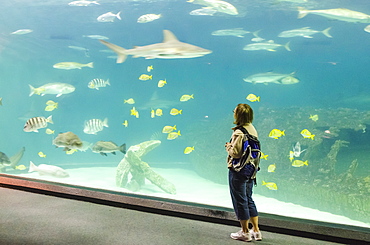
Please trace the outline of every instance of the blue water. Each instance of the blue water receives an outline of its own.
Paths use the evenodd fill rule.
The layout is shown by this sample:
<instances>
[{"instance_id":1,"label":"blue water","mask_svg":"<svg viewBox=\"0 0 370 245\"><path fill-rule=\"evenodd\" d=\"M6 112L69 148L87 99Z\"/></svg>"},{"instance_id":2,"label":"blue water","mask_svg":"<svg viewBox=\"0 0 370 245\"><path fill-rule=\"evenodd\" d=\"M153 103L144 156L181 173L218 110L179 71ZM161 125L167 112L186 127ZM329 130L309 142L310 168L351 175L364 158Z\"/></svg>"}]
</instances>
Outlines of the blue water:
<instances>
[{"instance_id":1,"label":"blue water","mask_svg":"<svg viewBox=\"0 0 370 245\"><path fill-rule=\"evenodd\" d=\"M244 98L251 92L261 97L261 102L252 104L256 111L261 108L311 107L323 109L348 108L368 111L370 107L369 83L370 51L370 34L362 30L367 24L329 20L321 16L310 14L302 19L297 19L296 6L304 6L311 9L346 8L370 14L370 6L367 0L347 1L309 1L305 4L270 1L228 1L240 10L238 16L219 14L212 16L191 16L189 12L202 6L180 1L101 1L101 5L86 7L68 7L68 1L22 1L4 2L0 8L0 95L3 99L3 104L0 108L0 151L11 156L24 146L26 151L21 163L28 165L29 159L37 164L44 163L61 166L72 163L78 166L89 164L103 165L109 163L117 164L122 157L121 153L106 157L90 152L79 152L69 155L52 145L52 139L60 132L72 131L85 141L93 143L99 140L113 141L120 145L125 142L128 147L161 135L162 145L150 154L150 161L160 163L189 162L189 156L183 154L183 149L190 145L185 139L189 126L207 122L211 124L230 117L236 104L249 102ZM214 51L200 58L166 60L129 57L123 64L116 64L114 59L105 58L115 54L98 52L106 47L97 41L82 36L96 34L109 37L109 42L128 48L162 42L164 29L171 30L181 41ZM253 32L259 30L261 37L283 44L290 41L291 53L281 47L276 52L260 51L249 52L242 49L253 36L247 33L244 38L229 36L212 36L211 32L221 29L238 28ZM300 83L292 85L262 84L254 85L244 82L243 78L255 74L269 71L280 73L295 73ZM51 82L65 82L76 86L75 92L57 98L51 95L29 97L29 84L38 87ZM47 127L55 130L56 135L47 135L42 128L39 133L24 133L23 126L30 117L53 115L54 124ZM328 38L320 33L313 35L313 39L299 38L278 38L278 34L284 30L308 27L320 31L330 27L333 38ZM109 127L95 135L83 134L84 121L95 118L102 119L109 118ZM163 108L163 117L150 118L150 108L142 108L154 98L167 101L171 104L169 108ZM80 70L62 70L53 68L53 64L67 61L83 63L94 62L94 69L84 68ZM172 141L167 141L161 131L165 125L176 125L184 135ZM100 23L95 19L100 15L109 11L116 13L121 10L122 20L116 20L112 23ZM87 86L88 82L95 78L110 79L111 86L92 91ZM146 24L136 23L138 17L148 13L162 14L162 18ZM140 114L138 119L129 115L132 105L124 104L123 99L134 98ZM147 74L146 67L150 65L154 67L152 81L141 81L137 78L142 74ZM51 112L44 112L45 104L49 99L59 103L59 108ZM34 31L24 35L8 35L13 31L26 28ZM182 94L194 94L195 99L185 102L178 102ZM88 48L90 57L86 57L84 52L68 48L68 46L78 46ZM169 115L169 110L173 107L183 110L183 114L176 116ZM168 84L161 88L157 88L157 82L165 78ZM48 156L43 160L36 154L41 150ZM124 120L129 120L129 127L125 128L122 124ZM360 138L361 143L368 145L369 139ZM360 175L365 176L370 174L366 168ZM219 130L229 135L229 128ZM369 155L360 156L365 160Z\"/></svg>"}]
</instances>

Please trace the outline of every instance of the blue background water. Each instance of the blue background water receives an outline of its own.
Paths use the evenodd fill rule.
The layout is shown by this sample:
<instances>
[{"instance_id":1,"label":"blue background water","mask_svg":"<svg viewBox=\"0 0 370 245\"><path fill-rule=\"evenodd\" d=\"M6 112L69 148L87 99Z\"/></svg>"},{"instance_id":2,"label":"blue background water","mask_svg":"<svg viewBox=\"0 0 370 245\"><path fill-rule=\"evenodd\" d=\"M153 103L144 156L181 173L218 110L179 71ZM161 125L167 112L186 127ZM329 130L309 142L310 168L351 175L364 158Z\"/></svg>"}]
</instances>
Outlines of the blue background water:
<instances>
[{"instance_id":1,"label":"blue background water","mask_svg":"<svg viewBox=\"0 0 370 245\"><path fill-rule=\"evenodd\" d=\"M99 140L113 141L119 144L125 143L130 146L150 139L153 134L159 135L164 125L176 125L185 136L187 127L207 120L209 124L230 116L235 104L248 102L245 98L250 92L261 96L261 102L252 104L255 110L261 107L274 108L309 106L319 108L334 108L345 107L369 111L370 99L369 89L370 45L370 34L362 30L367 24L328 20L324 17L310 14L302 19L297 19L296 6L304 6L312 9L345 8L370 14L370 6L366 0L348 1L309 1L305 4L269 1L228 1L240 10L238 16L219 14L212 16L191 16L189 12L202 6L180 1L99 1L101 5L86 7L68 7L68 1L8 1L0 6L0 95L3 99L3 104L0 108L0 150L11 156L25 145L26 151L22 161L26 166L29 159L37 164L46 163L62 166L70 162L79 166L94 164L116 163L123 157L120 153L106 157L90 152L79 152L69 155L52 145L53 135L47 135L42 128L39 133L24 133L23 128L25 121L32 117L53 115L54 124L47 126L57 133L71 131L79 135L82 140L93 143ZM97 41L82 36L96 34L110 37L109 41L125 48L162 42L164 28L170 30L182 41L214 51L201 58L165 60L158 59L150 60L129 57L123 64L116 64L114 59L105 58L112 54L98 51L107 48ZM290 40L291 53L282 48L274 52L261 51L249 52L242 49L254 37L247 33L244 38L229 36L211 36L212 31L238 27L252 32L260 30L260 37L283 44ZM151 161L165 163L188 162L188 155L183 155L183 149L189 145L182 137L168 142L162 134L163 144L151 155ZM246 76L269 71L280 73L295 73L300 83L292 85L253 85L242 81ZM38 87L49 82L65 82L76 86L75 92L57 98L51 95L29 97L29 84ZM296 37L291 39L277 37L280 31L308 27L321 31L331 26L332 39L319 33L310 39ZM109 118L109 127L95 135L83 134L83 122L93 118L104 119ZM150 108L143 108L155 95L158 99L169 101L171 106L163 109L163 117L150 118ZM67 61L83 63L94 62L94 69L84 68L80 70L62 70L53 68L53 64ZM109 11L116 13L121 10L122 20L116 20L112 23L100 23L95 19L100 15ZM87 87L88 82L95 78L109 79L112 85L95 91ZM161 13L163 17L150 23L140 24L136 22L138 17L148 13ZM134 98L140 114L138 120L130 115L131 105L124 104L123 99ZM148 65L153 65L153 81L141 81L137 78L144 73ZM49 99L59 103L59 108L51 112L44 112L45 104ZM32 28L32 33L24 35L10 35L14 30ZM84 52L67 48L71 45L88 48L90 57L86 57ZM195 99L185 102L178 102L182 94L194 94ZM183 110L183 115L171 116L168 111L173 107ZM166 79L168 84L161 88L156 87L160 79ZM41 150L48 156L43 160L36 154ZM121 123L125 120L129 120L129 127L125 128ZM369 140L361 139L365 145ZM365 170L364 177L370 173Z\"/></svg>"}]
</instances>

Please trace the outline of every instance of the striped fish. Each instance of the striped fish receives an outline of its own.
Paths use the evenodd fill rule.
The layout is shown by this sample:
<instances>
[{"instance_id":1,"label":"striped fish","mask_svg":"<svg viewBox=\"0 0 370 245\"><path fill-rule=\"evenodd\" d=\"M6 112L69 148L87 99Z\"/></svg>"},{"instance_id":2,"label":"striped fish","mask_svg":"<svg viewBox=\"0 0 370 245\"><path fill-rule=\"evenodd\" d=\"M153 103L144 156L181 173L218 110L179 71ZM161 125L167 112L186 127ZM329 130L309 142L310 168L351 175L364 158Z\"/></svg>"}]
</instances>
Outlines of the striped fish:
<instances>
[{"instance_id":1,"label":"striped fish","mask_svg":"<svg viewBox=\"0 0 370 245\"><path fill-rule=\"evenodd\" d=\"M38 129L47 127L47 123L52 123L53 125L52 116L47 117L49 118L41 117L34 117L28 120L24 126L24 129L22 129L26 132L38 132Z\"/></svg>"},{"instance_id":2,"label":"striped fish","mask_svg":"<svg viewBox=\"0 0 370 245\"><path fill-rule=\"evenodd\" d=\"M92 119L88 121L85 122L84 129L84 133L89 134L97 134L97 132L99 132L103 130L103 127L108 127L108 118L105 118L103 121L99 119Z\"/></svg>"},{"instance_id":3,"label":"striped fish","mask_svg":"<svg viewBox=\"0 0 370 245\"><path fill-rule=\"evenodd\" d=\"M109 79L105 80L97 78L96 78L92 80L88 83L88 87L91 89L95 89L99 90L100 87L106 87L106 85L109 85L110 87Z\"/></svg>"}]
</instances>

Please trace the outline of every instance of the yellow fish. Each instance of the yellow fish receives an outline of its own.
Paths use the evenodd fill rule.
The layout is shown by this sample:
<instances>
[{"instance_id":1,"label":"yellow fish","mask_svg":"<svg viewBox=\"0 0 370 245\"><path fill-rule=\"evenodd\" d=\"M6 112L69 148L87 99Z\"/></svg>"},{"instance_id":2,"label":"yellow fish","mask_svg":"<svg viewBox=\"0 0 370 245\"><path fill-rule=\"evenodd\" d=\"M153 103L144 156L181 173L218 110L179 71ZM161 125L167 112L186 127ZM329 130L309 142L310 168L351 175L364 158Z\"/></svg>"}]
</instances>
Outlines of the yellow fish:
<instances>
[{"instance_id":1,"label":"yellow fish","mask_svg":"<svg viewBox=\"0 0 370 245\"><path fill-rule=\"evenodd\" d=\"M278 188L276 184L277 183L269 182L262 181L262 185L265 185L268 189L273 190L277 190Z\"/></svg>"},{"instance_id":2,"label":"yellow fish","mask_svg":"<svg viewBox=\"0 0 370 245\"><path fill-rule=\"evenodd\" d=\"M289 159L291 163L294 158L294 153L295 152L291 151L289 153Z\"/></svg>"},{"instance_id":3,"label":"yellow fish","mask_svg":"<svg viewBox=\"0 0 370 245\"><path fill-rule=\"evenodd\" d=\"M38 153L39 157L44 158L46 158L46 155L42 152L41 151Z\"/></svg>"},{"instance_id":4,"label":"yellow fish","mask_svg":"<svg viewBox=\"0 0 370 245\"><path fill-rule=\"evenodd\" d=\"M257 96L253 94L250 94L245 98L251 102L259 101L258 102L260 101L260 96L257 97Z\"/></svg>"},{"instance_id":5,"label":"yellow fish","mask_svg":"<svg viewBox=\"0 0 370 245\"><path fill-rule=\"evenodd\" d=\"M270 131L269 136L271 138L277 139L282 136L284 135L285 137L285 130L282 131L278 129L274 129Z\"/></svg>"},{"instance_id":6,"label":"yellow fish","mask_svg":"<svg viewBox=\"0 0 370 245\"><path fill-rule=\"evenodd\" d=\"M318 121L319 118L317 114L313 115L310 115L309 119L313 120L314 122Z\"/></svg>"},{"instance_id":7,"label":"yellow fish","mask_svg":"<svg viewBox=\"0 0 370 245\"><path fill-rule=\"evenodd\" d=\"M301 167L305 165L309 166L308 165L308 160L307 160L304 162L300 160L294 160L292 164L293 167Z\"/></svg>"},{"instance_id":8,"label":"yellow fish","mask_svg":"<svg viewBox=\"0 0 370 245\"><path fill-rule=\"evenodd\" d=\"M163 113L162 109L156 109L155 114L157 116L162 116L163 114Z\"/></svg>"},{"instance_id":9,"label":"yellow fish","mask_svg":"<svg viewBox=\"0 0 370 245\"><path fill-rule=\"evenodd\" d=\"M63 69L67 70L74 69L81 69L83 67L88 67L93 68L93 62L91 62L87 64L83 64L75 62L63 62L55 64L54 63L53 67L59 69Z\"/></svg>"},{"instance_id":10,"label":"yellow fish","mask_svg":"<svg viewBox=\"0 0 370 245\"><path fill-rule=\"evenodd\" d=\"M186 147L184 150L184 154L189 154L194 150L194 146L192 147Z\"/></svg>"},{"instance_id":11,"label":"yellow fish","mask_svg":"<svg viewBox=\"0 0 370 245\"><path fill-rule=\"evenodd\" d=\"M170 112L171 115L175 115L182 114L182 110L179 110L175 108L172 108Z\"/></svg>"},{"instance_id":12,"label":"yellow fish","mask_svg":"<svg viewBox=\"0 0 370 245\"><path fill-rule=\"evenodd\" d=\"M266 155L262 152L261 151L261 155L260 159L264 159L267 160L267 157L270 155Z\"/></svg>"},{"instance_id":13,"label":"yellow fish","mask_svg":"<svg viewBox=\"0 0 370 245\"><path fill-rule=\"evenodd\" d=\"M152 72L150 71L154 69L152 65L151 65L147 67L147 72Z\"/></svg>"},{"instance_id":14,"label":"yellow fish","mask_svg":"<svg viewBox=\"0 0 370 245\"><path fill-rule=\"evenodd\" d=\"M182 95L180 99L181 102L183 102L187 101L191 99L194 99L194 94L190 95L185 95L187 94L183 95Z\"/></svg>"},{"instance_id":15,"label":"yellow fish","mask_svg":"<svg viewBox=\"0 0 370 245\"><path fill-rule=\"evenodd\" d=\"M126 120L121 124L124 125L126 127L128 127L128 120Z\"/></svg>"},{"instance_id":16,"label":"yellow fish","mask_svg":"<svg viewBox=\"0 0 370 245\"><path fill-rule=\"evenodd\" d=\"M175 130L177 130L176 127L176 125L172 126L174 127L170 126L166 126L164 128L163 126L162 133L170 133Z\"/></svg>"},{"instance_id":17,"label":"yellow fish","mask_svg":"<svg viewBox=\"0 0 370 245\"><path fill-rule=\"evenodd\" d=\"M47 133L45 134L54 134L55 130L50 130L52 129L47 128L45 132Z\"/></svg>"},{"instance_id":18,"label":"yellow fish","mask_svg":"<svg viewBox=\"0 0 370 245\"><path fill-rule=\"evenodd\" d=\"M272 164L268 166L268 172L275 172L276 166L275 164Z\"/></svg>"},{"instance_id":19,"label":"yellow fish","mask_svg":"<svg viewBox=\"0 0 370 245\"><path fill-rule=\"evenodd\" d=\"M164 86L166 83L167 85L166 79L164 80L160 80L158 83L158 87L160 88Z\"/></svg>"},{"instance_id":20,"label":"yellow fish","mask_svg":"<svg viewBox=\"0 0 370 245\"><path fill-rule=\"evenodd\" d=\"M15 169L20 170L25 170L27 167L24 165L19 165L15 167Z\"/></svg>"},{"instance_id":21,"label":"yellow fish","mask_svg":"<svg viewBox=\"0 0 370 245\"><path fill-rule=\"evenodd\" d=\"M139 118L139 113L134 106L130 111L130 115L132 115L136 117L137 118Z\"/></svg>"},{"instance_id":22,"label":"yellow fish","mask_svg":"<svg viewBox=\"0 0 370 245\"><path fill-rule=\"evenodd\" d=\"M57 106L49 105L45 107L45 111L52 111L57 108Z\"/></svg>"},{"instance_id":23,"label":"yellow fish","mask_svg":"<svg viewBox=\"0 0 370 245\"><path fill-rule=\"evenodd\" d=\"M31 89L32 93L30 94L34 93L33 94L41 95L45 90L46 89L41 87L39 88L34 88L32 87Z\"/></svg>"},{"instance_id":24,"label":"yellow fish","mask_svg":"<svg viewBox=\"0 0 370 245\"><path fill-rule=\"evenodd\" d=\"M52 111L57 108L58 108L58 103L51 100L50 100L46 102L46 106L47 105L45 109L45 111Z\"/></svg>"},{"instance_id":25,"label":"yellow fish","mask_svg":"<svg viewBox=\"0 0 370 245\"><path fill-rule=\"evenodd\" d=\"M77 149L69 149L71 150L67 150L66 153L66 154L70 155L74 153L75 152L77 152Z\"/></svg>"},{"instance_id":26,"label":"yellow fish","mask_svg":"<svg viewBox=\"0 0 370 245\"><path fill-rule=\"evenodd\" d=\"M57 107L58 103L51 100L48 100L46 103L46 105L56 105Z\"/></svg>"},{"instance_id":27,"label":"yellow fish","mask_svg":"<svg viewBox=\"0 0 370 245\"><path fill-rule=\"evenodd\" d=\"M154 118L155 116L155 112L153 108L151 111L151 118Z\"/></svg>"},{"instance_id":28,"label":"yellow fish","mask_svg":"<svg viewBox=\"0 0 370 245\"><path fill-rule=\"evenodd\" d=\"M167 137L168 140L173 140L177 138L179 136L181 136L180 131L180 130L176 132L170 132Z\"/></svg>"},{"instance_id":29,"label":"yellow fish","mask_svg":"<svg viewBox=\"0 0 370 245\"><path fill-rule=\"evenodd\" d=\"M124 103L131 104L135 104L135 100L132 98L128 98L130 99L124 100Z\"/></svg>"},{"instance_id":30,"label":"yellow fish","mask_svg":"<svg viewBox=\"0 0 370 245\"><path fill-rule=\"evenodd\" d=\"M316 135L312 134L311 133L308 129L305 129L301 131L301 135L305 138L309 138L313 140L314 140L314 136Z\"/></svg>"},{"instance_id":31,"label":"yellow fish","mask_svg":"<svg viewBox=\"0 0 370 245\"><path fill-rule=\"evenodd\" d=\"M152 75L142 74L139 78L139 80L145 81L148 80L152 80Z\"/></svg>"}]
</instances>

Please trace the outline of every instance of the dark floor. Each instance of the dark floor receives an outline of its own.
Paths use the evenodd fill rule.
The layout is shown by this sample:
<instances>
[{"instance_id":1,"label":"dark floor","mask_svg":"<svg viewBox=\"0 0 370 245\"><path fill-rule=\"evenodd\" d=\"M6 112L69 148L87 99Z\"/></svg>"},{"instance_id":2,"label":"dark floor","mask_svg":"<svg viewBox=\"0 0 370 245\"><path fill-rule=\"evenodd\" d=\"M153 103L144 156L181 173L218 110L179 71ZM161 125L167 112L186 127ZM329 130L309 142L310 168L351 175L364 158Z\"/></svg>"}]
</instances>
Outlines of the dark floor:
<instances>
[{"instance_id":1,"label":"dark floor","mask_svg":"<svg viewBox=\"0 0 370 245\"><path fill-rule=\"evenodd\" d=\"M242 244L242 241L235 241L229 238L229 233L238 231L238 227L217 224L149 213L74 200L4 188L0 188L0 245L22 244L27 245L67 244L92 245L107 244L111 245L120 244L130 245L137 244L163 245L170 244L210 244L215 245ZM255 242L261 245L268 244L280 245L295 244L303 245L338 244L311 239L266 232L263 232L263 241Z\"/></svg>"}]
</instances>

